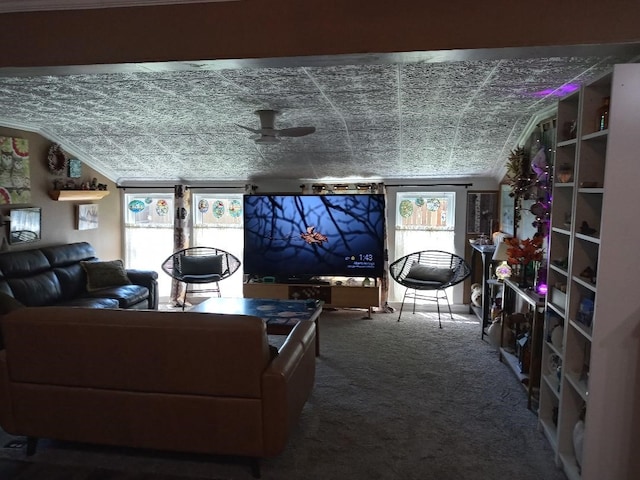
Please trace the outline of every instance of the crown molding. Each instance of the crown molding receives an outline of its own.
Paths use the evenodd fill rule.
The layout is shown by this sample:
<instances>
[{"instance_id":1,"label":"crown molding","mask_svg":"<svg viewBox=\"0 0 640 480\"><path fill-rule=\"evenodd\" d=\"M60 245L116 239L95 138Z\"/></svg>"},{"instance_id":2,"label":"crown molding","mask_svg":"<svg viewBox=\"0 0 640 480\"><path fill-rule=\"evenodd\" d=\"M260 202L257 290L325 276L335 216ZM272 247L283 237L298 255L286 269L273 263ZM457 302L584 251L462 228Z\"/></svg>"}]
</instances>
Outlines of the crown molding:
<instances>
[{"instance_id":1,"label":"crown molding","mask_svg":"<svg viewBox=\"0 0 640 480\"><path fill-rule=\"evenodd\" d=\"M28 12L37 11L70 10L93 9L127 7L181 4L204 3L221 2L240 1L242 0L0 0L0 13Z\"/></svg>"}]
</instances>

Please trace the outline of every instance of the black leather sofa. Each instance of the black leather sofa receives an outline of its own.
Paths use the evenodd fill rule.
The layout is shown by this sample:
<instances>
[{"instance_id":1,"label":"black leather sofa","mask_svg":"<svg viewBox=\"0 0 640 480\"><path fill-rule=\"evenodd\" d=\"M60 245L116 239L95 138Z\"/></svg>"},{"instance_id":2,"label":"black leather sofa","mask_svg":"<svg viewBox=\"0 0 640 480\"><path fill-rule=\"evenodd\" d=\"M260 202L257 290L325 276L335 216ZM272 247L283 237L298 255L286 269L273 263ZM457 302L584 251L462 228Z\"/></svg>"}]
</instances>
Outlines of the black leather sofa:
<instances>
[{"instance_id":1,"label":"black leather sofa","mask_svg":"<svg viewBox=\"0 0 640 480\"><path fill-rule=\"evenodd\" d=\"M25 306L73 306L95 308L158 309L158 289L157 282L158 274L154 271L127 269L126 275L132 284L113 286L91 291L87 290L87 276L80 262L85 261L98 261L94 248L87 241L69 244L12 252L0 253L0 291L13 297Z\"/></svg>"}]
</instances>

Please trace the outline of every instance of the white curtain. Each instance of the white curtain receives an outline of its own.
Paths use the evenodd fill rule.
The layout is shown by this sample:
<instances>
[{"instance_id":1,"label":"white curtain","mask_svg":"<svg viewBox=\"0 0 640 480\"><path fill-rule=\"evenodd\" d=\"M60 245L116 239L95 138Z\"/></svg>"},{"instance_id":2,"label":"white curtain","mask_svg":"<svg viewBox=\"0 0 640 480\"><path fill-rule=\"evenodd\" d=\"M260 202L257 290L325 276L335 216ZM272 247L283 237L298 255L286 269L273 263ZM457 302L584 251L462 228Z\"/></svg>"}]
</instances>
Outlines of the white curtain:
<instances>
[{"instance_id":1,"label":"white curtain","mask_svg":"<svg viewBox=\"0 0 640 480\"><path fill-rule=\"evenodd\" d=\"M224 250L234 255L242 262L244 237L242 228L232 227L210 227L194 226L193 235L193 245L212 247ZM241 265L239 270L231 276L220 283L221 295L225 297L243 297L243 269Z\"/></svg>"},{"instance_id":2,"label":"white curtain","mask_svg":"<svg viewBox=\"0 0 640 480\"><path fill-rule=\"evenodd\" d=\"M174 190L175 207L174 216L174 253L190 246L191 202L191 192L188 186L184 185L175 185ZM185 295L186 285L173 278L171 288L170 301L177 306L181 306Z\"/></svg>"},{"instance_id":3,"label":"white curtain","mask_svg":"<svg viewBox=\"0 0 640 480\"><path fill-rule=\"evenodd\" d=\"M395 233L395 245L396 259L414 252L425 250L441 250L449 252L455 252L454 235L454 231L402 230L397 229ZM396 302L401 302L406 289L396 282L391 282L389 301ZM451 301L451 288L446 291Z\"/></svg>"},{"instance_id":4,"label":"white curtain","mask_svg":"<svg viewBox=\"0 0 640 480\"><path fill-rule=\"evenodd\" d=\"M244 245L243 216L242 207L244 196L240 193L231 193L195 192L193 196L193 227L192 246L214 247L225 251L237 257L241 263L239 270L231 276L220 283L221 295L225 297L243 297L243 269L242 265Z\"/></svg>"},{"instance_id":5,"label":"white curtain","mask_svg":"<svg viewBox=\"0 0 640 480\"><path fill-rule=\"evenodd\" d=\"M171 277L161 270L161 264L173 251L174 234L173 223L174 207L173 192L152 192L131 190L135 193L124 193L124 218L125 227L124 232L125 264L129 268L158 271L158 292L161 302L166 302L170 295L171 287Z\"/></svg>"}]
</instances>

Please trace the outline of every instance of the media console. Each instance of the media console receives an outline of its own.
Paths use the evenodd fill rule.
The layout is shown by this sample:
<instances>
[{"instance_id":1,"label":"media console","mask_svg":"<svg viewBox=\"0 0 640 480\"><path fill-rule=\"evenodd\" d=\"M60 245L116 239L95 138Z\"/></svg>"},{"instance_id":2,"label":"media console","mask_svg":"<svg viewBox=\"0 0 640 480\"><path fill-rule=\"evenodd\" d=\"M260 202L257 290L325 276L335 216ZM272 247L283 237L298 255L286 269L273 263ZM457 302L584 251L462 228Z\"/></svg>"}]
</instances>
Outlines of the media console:
<instances>
[{"instance_id":1,"label":"media console","mask_svg":"<svg viewBox=\"0 0 640 480\"><path fill-rule=\"evenodd\" d=\"M371 317L372 307L380 307L380 283L378 282L371 286L334 285L311 283L310 284L250 282L243 285L243 297L249 298L294 299L307 299L311 298L323 301L325 307L334 308L367 308Z\"/></svg>"}]
</instances>

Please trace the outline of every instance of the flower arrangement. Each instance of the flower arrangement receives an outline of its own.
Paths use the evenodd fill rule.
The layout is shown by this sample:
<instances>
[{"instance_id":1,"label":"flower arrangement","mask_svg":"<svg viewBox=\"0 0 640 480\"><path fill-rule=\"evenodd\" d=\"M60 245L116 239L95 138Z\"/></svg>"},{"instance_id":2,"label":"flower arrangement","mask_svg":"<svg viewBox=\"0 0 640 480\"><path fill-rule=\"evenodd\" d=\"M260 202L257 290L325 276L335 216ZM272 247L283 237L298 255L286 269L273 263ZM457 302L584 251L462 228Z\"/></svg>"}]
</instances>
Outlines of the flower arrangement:
<instances>
[{"instance_id":1,"label":"flower arrangement","mask_svg":"<svg viewBox=\"0 0 640 480\"><path fill-rule=\"evenodd\" d=\"M515 265L521 265L525 266L532 262L540 262L543 258L543 241L542 236L534 236L534 237L521 240L515 237L503 240L508 244L507 254L508 256L508 263Z\"/></svg>"}]
</instances>

